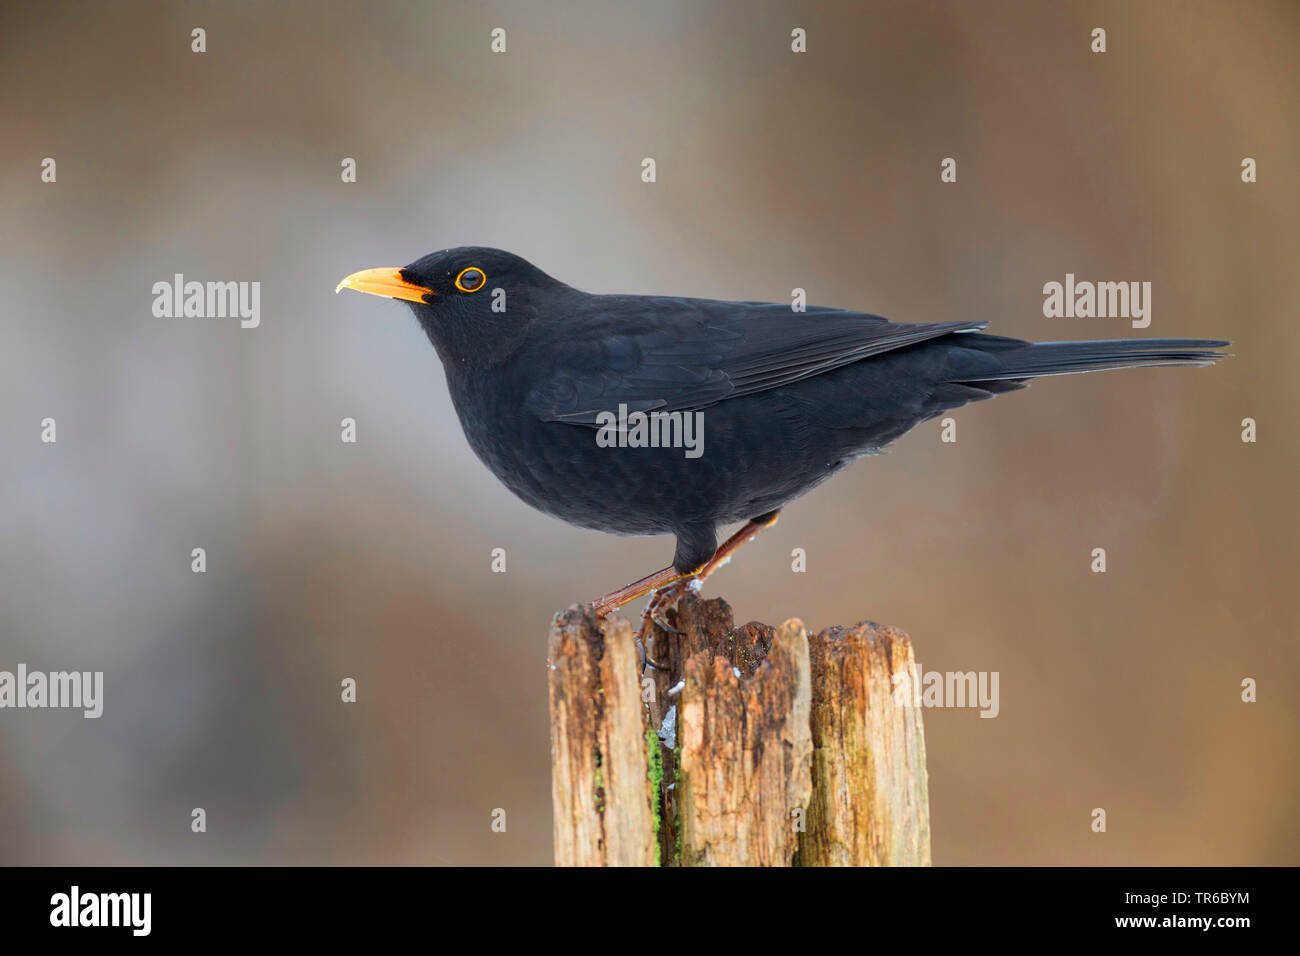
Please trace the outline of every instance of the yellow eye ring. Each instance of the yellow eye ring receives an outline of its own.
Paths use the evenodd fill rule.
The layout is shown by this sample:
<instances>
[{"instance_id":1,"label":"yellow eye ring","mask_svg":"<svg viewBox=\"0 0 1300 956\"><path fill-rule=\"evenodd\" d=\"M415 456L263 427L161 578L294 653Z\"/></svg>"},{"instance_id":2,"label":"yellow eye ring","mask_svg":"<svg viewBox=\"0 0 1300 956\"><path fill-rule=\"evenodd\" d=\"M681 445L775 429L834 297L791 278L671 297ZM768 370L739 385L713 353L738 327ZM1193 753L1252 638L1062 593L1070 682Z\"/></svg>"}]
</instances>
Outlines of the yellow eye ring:
<instances>
[{"instance_id":1,"label":"yellow eye ring","mask_svg":"<svg viewBox=\"0 0 1300 956\"><path fill-rule=\"evenodd\" d=\"M486 284L486 274L477 267L467 267L458 274L454 283L457 289L466 293L471 293L480 290ZM469 275L469 285L464 283L468 273Z\"/></svg>"}]
</instances>

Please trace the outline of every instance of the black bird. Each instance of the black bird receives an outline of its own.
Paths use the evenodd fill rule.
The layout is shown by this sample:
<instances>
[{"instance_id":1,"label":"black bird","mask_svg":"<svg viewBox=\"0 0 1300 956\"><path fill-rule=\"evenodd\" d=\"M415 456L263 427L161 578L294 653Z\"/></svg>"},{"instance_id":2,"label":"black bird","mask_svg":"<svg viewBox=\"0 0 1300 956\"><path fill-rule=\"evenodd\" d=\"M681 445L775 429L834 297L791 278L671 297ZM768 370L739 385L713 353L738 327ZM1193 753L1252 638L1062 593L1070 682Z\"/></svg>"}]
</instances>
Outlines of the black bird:
<instances>
[{"instance_id":1,"label":"black bird","mask_svg":"<svg viewBox=\"0 0 1300 956\"><path fill-rule=\"evenodd\" d=\"M734 550L776 519L779 508L862 456L879 450L918 424L951 409L1023 387L1041 376L1127 367L1212 364L1227 341L1188 339L1113 340L1035 343L981 333L983 320L901 325L867 313L812 307L799 314L789 305L662 296L588 294L553 278L518 256L492 248L460 247L430 254L401 269L372 269L350 275L337 286L407 301L441 358L455 407L472 449L509 489L531 506L573 524L615 534L675 534L676 548L671 566L592 602L601 615L653 591L646 615L653 614L726 561ZM685 428L702 420L702 445L696 458L680 447L635 447L634 413L655 413L668 438L687 439ZM719 549L716 528L734 520L748 523Z\"/></svg>"}]
</instances>

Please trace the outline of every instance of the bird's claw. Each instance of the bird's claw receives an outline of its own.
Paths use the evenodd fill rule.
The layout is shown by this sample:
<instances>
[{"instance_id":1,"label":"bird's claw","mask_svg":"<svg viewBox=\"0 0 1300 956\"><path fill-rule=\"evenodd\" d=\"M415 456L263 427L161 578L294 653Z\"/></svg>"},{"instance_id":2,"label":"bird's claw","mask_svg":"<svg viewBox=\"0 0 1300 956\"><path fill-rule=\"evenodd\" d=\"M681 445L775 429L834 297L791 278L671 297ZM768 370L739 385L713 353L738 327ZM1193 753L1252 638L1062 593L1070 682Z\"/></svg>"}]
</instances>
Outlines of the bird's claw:
<instances>
[{"instance_id":1,"label":"bird's claw","mask_svg":"<svg viewBox=\"0 0 1300 956\"><path fill-rule=\"evenodd\" d=\"M667 633L681 635L683 631L669 623L665 615L668 608L674 605L686 590L681 582L677 582L653 593L644 609L636 640L642 673L647 665L658 671L667 671L666 667L651 659L645 651L646 641L653 635L653 627L658 627Z\"/></svg>"},{"instance_id":2,"label":"bird's claw","mask_svg":"<svg viewBox=\"0 0 1300 956\"><path fill-rule=\"evenodd\" d=\"M650 620L661 629L669 633L680 635L684 632L668 623L666 618L660 610L657 609L649 614Z\"/></svg>"},{"instance_id":3,"label":"bird's claw","mask_svg":"<svg viewBox=\"0 0 1300 956\"><path fill-rule=\"evenodd\" d=\"M645 648L646 627L644 623L636 636L634 641L638 656L639 673L643 674L647 666L657 671L667 671L668 668L651 658Z\"/></svg>"}]
</instances>

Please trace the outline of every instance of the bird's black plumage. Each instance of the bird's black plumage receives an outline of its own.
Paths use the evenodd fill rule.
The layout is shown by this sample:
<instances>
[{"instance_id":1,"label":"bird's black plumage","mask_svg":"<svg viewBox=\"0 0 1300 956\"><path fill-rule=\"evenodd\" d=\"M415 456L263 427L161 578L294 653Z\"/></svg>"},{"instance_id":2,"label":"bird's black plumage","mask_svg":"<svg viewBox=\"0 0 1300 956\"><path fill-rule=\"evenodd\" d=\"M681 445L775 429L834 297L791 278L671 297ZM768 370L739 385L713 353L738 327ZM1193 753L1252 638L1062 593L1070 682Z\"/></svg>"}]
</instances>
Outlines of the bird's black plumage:
<instances>
[{"instance_id":1,"label":"bird's black plumage","mask_svg":"<svg viewBox=\"0 0 1300 956\"><path fill-rule=\"evenodd\" d=\"M675 568L691 573L713 555L718 525L771 513L862 455L877 451L919 423L953 408L1025 386L1032 378L1070 372L1152 365L1206 365L1221 357L1225 341L1170 339L1032 343L980 333L983 322L900 324L869 314L820 307L796 313L787 305L671 297L586 294L550 277L519 257L492 248L462 247L431 254L400 270L400 279L416 291L406 297L442 360L456 410L472 448L500 480L529 505L576 525L619 534L676 534ZM617 413L621 405L629 412L703 412L703 454L686 458L681 448L599 447L596 438L601 413Z\"/></svg>"}]
</instances>

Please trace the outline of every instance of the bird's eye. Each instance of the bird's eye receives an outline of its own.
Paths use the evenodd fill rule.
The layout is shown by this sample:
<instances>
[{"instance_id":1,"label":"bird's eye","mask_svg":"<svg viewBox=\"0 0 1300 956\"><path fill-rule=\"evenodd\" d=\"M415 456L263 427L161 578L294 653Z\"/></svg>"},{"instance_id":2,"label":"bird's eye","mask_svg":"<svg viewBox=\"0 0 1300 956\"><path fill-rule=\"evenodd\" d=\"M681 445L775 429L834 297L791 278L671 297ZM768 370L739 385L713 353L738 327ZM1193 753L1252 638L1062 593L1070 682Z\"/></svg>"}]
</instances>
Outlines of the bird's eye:
<instances>
[{"instance_id":1,"label":"bird's eye","mask_svg":"<svg viewBox=\"0 0 1300 956\"><path fill-rule=\"evenodd\" d=\"M469 267L462 270L455 279L455 287L463 292L470 293L477 291L483 287L486 277L482 270L476 267Z\"/></svg>"}]
</instances>

